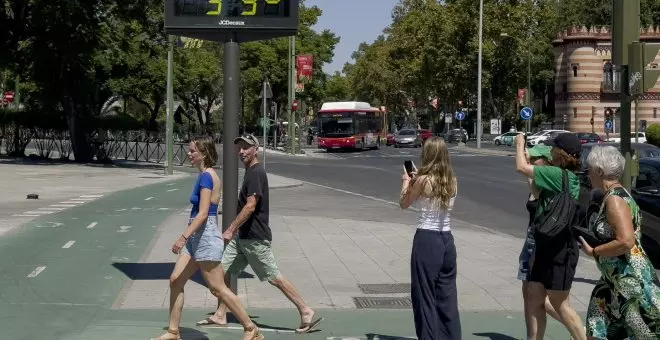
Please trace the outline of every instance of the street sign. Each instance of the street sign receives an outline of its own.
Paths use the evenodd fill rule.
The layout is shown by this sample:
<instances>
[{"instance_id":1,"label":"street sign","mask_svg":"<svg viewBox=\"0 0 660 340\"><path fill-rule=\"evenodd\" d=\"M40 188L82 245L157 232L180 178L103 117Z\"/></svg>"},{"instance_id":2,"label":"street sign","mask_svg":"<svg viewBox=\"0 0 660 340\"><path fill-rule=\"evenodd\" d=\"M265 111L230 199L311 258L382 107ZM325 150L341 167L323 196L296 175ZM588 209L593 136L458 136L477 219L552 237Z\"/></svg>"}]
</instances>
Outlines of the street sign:
<instances>
[{"instance_id":1,"label":"street sign","mask_svg":"<svg viewBox=\"0 0 660 340\"><path fill-rule=\"evenodd\" d=\"M259 98L259 99L263 99L264 89L265 87L266 91L266 99L269 100L273 98L273 94L272 91L271 86L267 77L265 77L263 81L263 86L260 93Z\"/></svg>"},{"instance_id":2,"label":"street sign","mask_svg":"<svg viewBox=\"0 0 660 340\"><path fill-rule=\"evenodd\" d=\"M295 99L292 104L292 109L293 111L297 111L299 106L299 102L298 99Z\"/></svg>"},{"instance_id":3,"label":"street sign","mask_svg":"<svg viewBox=\"0 0 660 340\"><path fill-rule=\"evenodd\" d=\"M532 118L533 114L533 109L529 107L523 107L520 112L520 117L524 120L529 120Z\"/></svg>"},{"instance_id":4,"label":"street sign","mask_svg":"<svg viewBox=\"0 0 660 340\"><path fill-rule=\"evenodd\" d=\"M457 120L461 121L465 119L466 115L465 112L459 111L455 114Z\"/></svg>"},{"instance_id":5,"label":"street sign","mask_svg":"<svg viewBox=\"0 0 660 340\"><path fill-rule=\"evenodd\" d=\"M300 0L245 0L241 1L231 0L165 0L165 30L168 35L182 36L213 41L225 42L229 39L239 42L253 41L295 35L298 30L299 22L299 10Z\"/></svg>"},{"instance_id":6,"label":"street sign","mask_svg":"<svg viewBox=\"0 0 660 340\"><path fill-rule=\"evenodd\" d=\"M9 103L11 103L13 102L15 93L12 91L8 91L4 93L4 100Z\"/></svg>"},{"instance_id":7,"label":"street sign","mask_svg":"<svg viewBox=\"0 0 660 340\"><path fill-rule=\"evenodd\" d=\"M613 126L611 120L607 120L606 122L605 120L605 126L606 130L611 131Z\"/></svg>"}]
</instances>

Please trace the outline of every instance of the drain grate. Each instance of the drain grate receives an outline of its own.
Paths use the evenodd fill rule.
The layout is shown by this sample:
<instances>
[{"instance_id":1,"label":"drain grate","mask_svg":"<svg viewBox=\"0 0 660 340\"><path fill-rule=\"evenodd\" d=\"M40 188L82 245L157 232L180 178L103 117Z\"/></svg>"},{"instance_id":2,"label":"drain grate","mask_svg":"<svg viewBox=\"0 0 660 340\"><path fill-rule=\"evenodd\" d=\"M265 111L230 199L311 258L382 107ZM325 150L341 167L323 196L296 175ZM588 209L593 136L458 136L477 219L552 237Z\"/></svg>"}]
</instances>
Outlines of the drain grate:
<instances>
[{"instance_id":1,"label":"drain grate","mask_svg":"<svg viewBox=\"0 0 660 340\"><path fill-rule=\"evenodd\" d=\"M412 304L411 299L408 297L353 297L354 303L358 309L412 309Z\"/></svg>"},{"instance_id":2,"label":"drain grate","mask_svg":"<svg viewBox=\"0 0 660 340\"><path fill-rule=\"evenodd\" d=\"M358 284L359 289L365 294L387 294L410 293L411 291L411 285L408 283L398 283L396 284Z\"/></svg>"}]
</instances>

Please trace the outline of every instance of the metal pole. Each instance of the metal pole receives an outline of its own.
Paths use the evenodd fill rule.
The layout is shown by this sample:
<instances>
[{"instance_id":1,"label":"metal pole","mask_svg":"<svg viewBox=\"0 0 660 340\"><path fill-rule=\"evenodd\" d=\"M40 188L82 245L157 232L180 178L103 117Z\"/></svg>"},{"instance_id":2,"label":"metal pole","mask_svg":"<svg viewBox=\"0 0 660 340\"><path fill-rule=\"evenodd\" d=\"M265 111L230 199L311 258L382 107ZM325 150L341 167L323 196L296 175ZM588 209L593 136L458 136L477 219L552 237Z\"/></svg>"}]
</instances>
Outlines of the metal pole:
<instances>
[{"instance_id":1,"label":"metal pole","mask_svg":"<svg viewBox=\"0 0 660 340\"><path fill-rule=\"evenodd\" d=\"M233 142L238 136L238 132L240 100L239 90L240 78L240 48L239 44L235 38L230 38L224 45L224 59L223 120L223 169L222 174L223 178L222 209L222 230L225 231L235 218L237 214L238 194L238 156ZM237 284L237 279L235 275L231 276L231 288L236 294Z\"/></svg>"},{"instance_id":2,"label":"metal pole","mask_svg":"<svg viewBox=\"0 0 660 340\"><path fill-rule=\"evenodd\" d=\"M639 141L638 136L639 136L638 132L639 128L638 109L638 99L636 96L635 101L635 111L634 115L635 127L635 132L634 130L635 136L635 143L639 143Z\"/></svg>"},{"instance_id":3,"label":"metal pole","mask_svg":"<svg viewBox=\"0 0 660 340\"><path fill-rule=\"evenodd\" d=\"M279 125L277 119L277 111L278 109L277 104L278 103L274 102L274 127L275 125L274 132L274 148L277 149L277 134L279 127Z\"/></svg>"},{"instance_id":4,"label":"metal pole","mask_svg":"<svg viewBox=\"0 0 660 340\"><path fill-rule=\"evenodd\" d=\"M295 99L295 88L296 84L295 75L295 36L291 36L289 39L289 75L288 98L287 108L288 114L288 139L289 149L291 154L295 154L295 114L293 108L293 103Z\"/></svg>"},{"instance_id":5,"label":"metal pole","mask_svg":"<svg viewBox=\"0 0 660 340\"><path fill-rule=\"evenodd\" d=\"M629 85L629 58L628 54L629 46L633 41L639 41L640 13L640 0L613 0L612 21L612 58L613 62L621 72L620 80L621 84L620 89L620 121L621 151L626 160L622 182L623 186L630 190L632 182L632 166L631 131L631 101Z\"/></svg>"},{"instance_id":6,"label":"metal pole","mask_svg":"<svg viewBox=\"0 0 660 340\"><path fill-rule=\"evenodd\" d=\"M174 40L174 36L169 36L168 42L169 46L167 64L167 83L166 96L167 104L166 127L166 162L165 175L173 175L173 118L174 114L173 93L173 62Z\"/></svg>"},{"instance_id":7,"label":"metal pole","mask_svg":"<svg viewBox=\"0 0 660 340\"><path fill-rule=\"evenodd\" d=\"M263 88L262 104L263 112L263 119L262 123L263 133L263 164L264 170L266 167L266 157L267 135L267 130L266 126L269 122L267 116L267 84L264 78L262 89Z\"/></svg>"},{"instance_id":8,"label":"metal pole","mask_svg":"<svg viewBox=\"0 0 660 340\"><path fill-rule=\"evenodd\" d=\"M527 101L527 106L531 108L531 99L532 95L531 90L531 53L529 50L529 45L528 48L528 70L527 89L526 93ZM531 130L531 118L527 120L527 132L529 133Z\"/></svg>"},{"instance_id":9,"label":"metal pole","mask_svg":"<svg viewBox=\"0 0 660 340\"><path fill-rule=\"evenodd\" d=\"M481 148L482 128L481 130L482 120L482 59L483 37L483 0L480 0L479 25L479 38L478 61L478 70L477 113L477 148Z\"/></svg>"}]
</instances>

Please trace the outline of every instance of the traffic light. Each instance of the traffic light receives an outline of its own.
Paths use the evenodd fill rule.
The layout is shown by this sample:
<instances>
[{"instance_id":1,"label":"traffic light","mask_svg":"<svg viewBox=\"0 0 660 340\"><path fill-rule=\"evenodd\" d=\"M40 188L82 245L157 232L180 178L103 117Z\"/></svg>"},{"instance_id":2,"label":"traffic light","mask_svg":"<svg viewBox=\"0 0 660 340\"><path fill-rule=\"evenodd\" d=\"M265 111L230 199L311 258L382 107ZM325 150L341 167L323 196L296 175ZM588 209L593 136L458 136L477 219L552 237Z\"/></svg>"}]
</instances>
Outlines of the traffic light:
<instances>
[{"instance_id":1,"label":"traffic light","mask_svg":"<svg viewBox=\"0 0 660 340\"><path fill-rule=\"evenodd\" d=\"M660 43L642 43L635 41L629 45L629 93L632 95L640 95L655 86L660 76L660 69L657 64L653 64L649 67L646 66L654 61L660 49Z\"/></svg>"}]
</instances>

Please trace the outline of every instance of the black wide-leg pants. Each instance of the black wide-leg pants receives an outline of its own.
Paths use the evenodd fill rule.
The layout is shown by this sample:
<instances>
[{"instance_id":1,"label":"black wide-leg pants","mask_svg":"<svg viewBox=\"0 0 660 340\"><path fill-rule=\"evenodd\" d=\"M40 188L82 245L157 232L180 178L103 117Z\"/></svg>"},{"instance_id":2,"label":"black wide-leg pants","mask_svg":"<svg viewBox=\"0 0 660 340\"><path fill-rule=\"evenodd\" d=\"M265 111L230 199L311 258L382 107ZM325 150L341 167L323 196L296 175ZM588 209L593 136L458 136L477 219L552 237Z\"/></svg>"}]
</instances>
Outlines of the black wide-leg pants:
<instances>
[{"instance_id":1,"label":"black wide-leg pants","mask_svg":"<svg viewBox=\"0 0 660 340\"><path fill-rule=\"evenodd\" d=\"M411 258L411 294L416 332L419 340L443 340L447 339L456 340L461 340L461 328L458 308L456 280L457 272L457 255L453 237L450 231L442 232L418 229L414 237Z\"/></svg>"}]
</instances>

